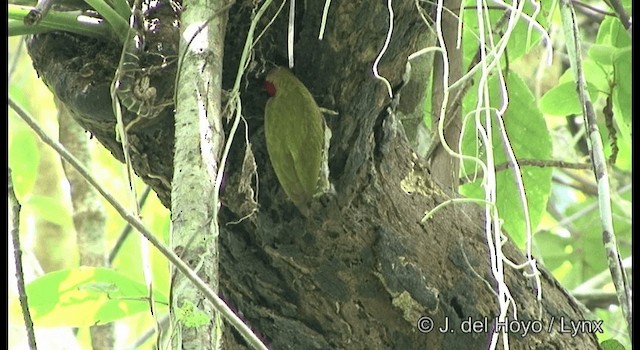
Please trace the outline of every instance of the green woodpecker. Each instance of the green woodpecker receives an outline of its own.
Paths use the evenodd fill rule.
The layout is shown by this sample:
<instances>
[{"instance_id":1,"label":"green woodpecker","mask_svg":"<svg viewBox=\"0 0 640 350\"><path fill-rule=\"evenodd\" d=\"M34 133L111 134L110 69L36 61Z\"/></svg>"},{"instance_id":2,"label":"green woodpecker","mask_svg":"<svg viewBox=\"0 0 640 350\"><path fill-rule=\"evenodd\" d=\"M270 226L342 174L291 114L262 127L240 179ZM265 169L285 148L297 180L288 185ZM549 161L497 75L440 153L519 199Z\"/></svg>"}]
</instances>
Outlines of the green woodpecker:
<instances>
[{"instance_id":1,"label":"green woodpecker","mask_svg":"<svg viewBox=\"0 0 640 350\"><path fill-rule=\"evenodd\" d=\"M320 109L308 89L288 70L281 67L277 67L267 74L264 84L264 88L270 97L265 106L265 134L267 149L271 162L280 183L288 197L305 216L309 215L311 201L316 194L327 192L329 185L328 178L327 149L329 144L330 132L326 125Z\"/></svg>"}]
</instances>

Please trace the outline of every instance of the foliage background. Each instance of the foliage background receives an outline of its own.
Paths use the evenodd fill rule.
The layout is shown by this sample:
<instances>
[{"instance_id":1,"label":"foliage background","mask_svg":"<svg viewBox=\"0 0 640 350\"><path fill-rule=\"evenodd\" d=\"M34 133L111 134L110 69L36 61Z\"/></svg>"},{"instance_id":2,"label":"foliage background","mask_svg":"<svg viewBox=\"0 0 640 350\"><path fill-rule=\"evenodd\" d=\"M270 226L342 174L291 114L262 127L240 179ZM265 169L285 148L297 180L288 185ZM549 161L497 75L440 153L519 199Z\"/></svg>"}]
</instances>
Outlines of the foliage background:
<instances>
[{"instance_id":1,"label":"foliage background","mask_svg":"<svg viewBox=\"0 0 640 350\"><path fill-rule=\"evenodd\" d=\"M12 169L14 185L18 199L22 205L20 234L24 254L35 256L42 265L42 270L46 272L78 266L78 255L69 194L69 185L64 176L59 156L47 146L43 144L24 122L9 108L9 165ZM38 77L24 48L20 49L19 38L11 37L9 41L9 64L17 64L9 79L9 94L34 117L51 137L58 138L57 111L52 94ZM96 140L88 140L92 153L92 172L104 187L122 203L131 203L131 196L126 176L126 169ZM140 236L135 231L130 233L111 267L134 280L144 283L140 258ZM159 202L153 190L141 211L142 221L155 233L168 242L170 223L168 210ZM118 334L116 338L122 348L126 344L131 344L153 326L153 319L147 311L126 318L116 327ZM113 248L125 226L125 221L102 199L106 214L107 254ZM154 287L165 295L169 295L169 263L156 251L151 249L154 277ZM26 343L23 334L22 316L13 307L10 311L10 325L17 333L10 333L10 348L22 348ZM90 348L87 326L78 330L78 341L80 348ZM142 193L145 184L138 179L137 184L138 193ZM65 314L66 322L74 323L74 314ZM9 284L10 294L17 293L15 282ZM51 348L56 344L47 344L45 348ZM166 313L166 308L160 308L161 313ZM9 269L16 269L10 262ZM8 256L14 256L11 248ZM91 137L87 132L87 140Z\"/></svg>"}]
</instances>

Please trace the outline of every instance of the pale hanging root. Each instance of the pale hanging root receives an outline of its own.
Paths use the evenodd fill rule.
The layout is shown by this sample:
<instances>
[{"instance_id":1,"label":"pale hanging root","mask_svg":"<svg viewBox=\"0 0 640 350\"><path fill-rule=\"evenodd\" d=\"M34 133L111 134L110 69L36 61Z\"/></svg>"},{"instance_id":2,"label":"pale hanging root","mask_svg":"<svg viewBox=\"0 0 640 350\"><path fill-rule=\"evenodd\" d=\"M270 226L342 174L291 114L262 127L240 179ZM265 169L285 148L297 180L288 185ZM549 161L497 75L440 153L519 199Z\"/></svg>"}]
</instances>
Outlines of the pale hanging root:
<instances>
[{"instance_id":1,"label":"pale hanging root","mask_svg":"<svg viewBox=\"0 0 640 350\"><path fill-rule=\"evenodd\" d=\"M386 38L382 48L375 60L372 68L373 74L376 79L381 80L387 89L390 98L393 98L393 94L391 85L387 79L379 75L378 68L379 63L387 49L392 36L393 28L394 14L392 6L392 0L388 0L387 4L389 16L389 26Z\"/></svg>"}]
</instances>

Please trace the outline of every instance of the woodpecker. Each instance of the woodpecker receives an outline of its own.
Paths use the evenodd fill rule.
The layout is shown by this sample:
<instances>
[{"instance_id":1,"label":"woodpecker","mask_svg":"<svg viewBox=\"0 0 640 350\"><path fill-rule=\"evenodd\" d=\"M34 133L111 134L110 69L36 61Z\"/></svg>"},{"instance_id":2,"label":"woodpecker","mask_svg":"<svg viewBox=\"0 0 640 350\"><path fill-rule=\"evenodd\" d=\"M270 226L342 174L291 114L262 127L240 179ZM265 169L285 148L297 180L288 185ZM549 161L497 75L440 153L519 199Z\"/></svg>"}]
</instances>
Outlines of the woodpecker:
<instances>
[{"instance_id":1,"label":"woodpecker","mask_svg":"<svg viewBox=\"0 0 640 350\"><path fill-rule=\"evenodd\" d=\"M265 123L264 127L267 149L272 166L281 185L288 197L296 206L304 216L308 216L310 211L310 204L315 195L323 193L330 186L328 180L327 149L329 144L330 132L325 123L321 110L308 90L290 71L282 67L277 67L267 74L264 84L264 88L270 97L265 106Z\"/></svg>"}]
</instances>

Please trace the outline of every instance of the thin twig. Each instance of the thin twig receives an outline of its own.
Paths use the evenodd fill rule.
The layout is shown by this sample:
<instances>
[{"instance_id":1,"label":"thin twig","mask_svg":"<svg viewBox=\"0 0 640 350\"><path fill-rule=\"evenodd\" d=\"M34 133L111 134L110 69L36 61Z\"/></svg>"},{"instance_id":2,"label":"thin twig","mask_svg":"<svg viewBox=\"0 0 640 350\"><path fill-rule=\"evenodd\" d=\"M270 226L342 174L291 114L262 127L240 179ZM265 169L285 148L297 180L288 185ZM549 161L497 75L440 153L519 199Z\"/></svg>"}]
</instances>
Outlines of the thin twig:
<instances>
[{"instance_id":1,"label":"thin twig","mask_svg":"<svg viewBox=\"0 0 640 350\"><path fill-rule=\"evenodd\" d=\"M134 350L138 349L148 341L153 335L157 333L155 327L151 327L149 330L144 333L137 339L133 343L129 349ZM163 329L167 327L169 322L169 315L165 315L158 320L158 328Z\"/></svg>"},{"instance_id":2,"label":"thin twig","mask_svg":"<svg viewBox=\"0 0 640 350\"><path fill-rule=\"evenodd\" d=\"M620 254L618 248L613 223L611 204L611 191L607 166L604 154L602 139L598 128L595 110L587 90L586 79L582 64L582 52L580 35L575 12L570 0L560 0L560 12L567 45L567 51L569 58L582 108L585 129L589 142L589 149L598 190L598 200L603 240L610 272L627 325L628 336L632 339L632 326L631 289L621 262Z\"/></svg>"},{"instance_id":3,"label":"thin twig","mask_svg":"<svg viewBox=\"0 0 640 350\"><path fill-rule=\"evenodd\" d=\"M110 253L108 258L108 262L109 266L112 264L120 250L126 239L132 230L133 228L128 222L122 231L112 249ZM145 189L138 202L138 207L141 208L143 207L152 188L148 185Z\"/></svg>"},{"instance_id":4,"label":"thin twig","mask_svg":"<svg viewBox=\"0 0 640 350\"><path fill-rule=\"evenodd\" d=\"M15 51L15 53L13 57L11 57L12 60L8 76L10 80L11 79L20 61L20 57L23 51L24 42L26 41L22 37L19 41L18 46Z\"/></svg>"},{"instance_id":5,"label":"thin twig","mask_svg":"<svg viewBox=\"0 0 640 350\"><path fill-rule=\"evenodd\" d=\"M605 0L612 8L621 22L624 27L628 32L631 37L631 30L632 22L631 18L620 1L621 0Z\"/></svg>"},{"instance_id":6,"label":"thin twig","mask_svg":"<svg viewBox=\"0 0 640 350\"><path fill-rule=\"evenodd\" d=\"M585 9L587 9L595 13L607 16L616 16L616 14L611 12L604 11L598 8L586 3L576 0L572 0L573 4Z\"/></svg>"},{"instance_id":7,"label":"thin twig","mask_svg":"<svg viewBox=\"0 0 640 350\"><path fill-rule=\"evenodd\" d=\"M558 160L549 160L527 159L518 159L518 163L521 167L524 166L531 166L544 168L549 167L572 169L586 170L590 170L592 168L591 164L583 163L577 163L569 162ZM472 179L480 178L484 175L481 170L471 175L466 176L460 179L461 184L472 182L471 178ZM495 171L497 172L506 170L513 167L513 163L505 162L495 166Z\"/></svg>"},{"instance_id":8,"label":"thin twig","mask_svg":"<svg viewBox=\"0 0 640 350\"><path fill-rule=\"evenodd\" d=\"M597 196L597 185L589 183L585 181L576 180L575 177L572 181L563 177L554 175L552 178L552 182L555 184L568 187L584 193L584 194L593 196ZM568 172L563 173L571 177L572 173Z\"/></svg>"},{"instance_id":9,"label":"thin twig","mask_svg":"<svg viewBox=\"0 0 640 350\"><path fill-rule=\"evenodd\" d=\"M11 217L11 227L10 234L12 238L16 270L17 287L18 291L20 304L24 320L29 346L31 350L36 350L37 348L33 322L30 314L25 286L22 259L22 252L20 243L19 232L21 206L15 194L11 173L11 167L8 170L8 192Z\"/></svg>"}]
</instances>

